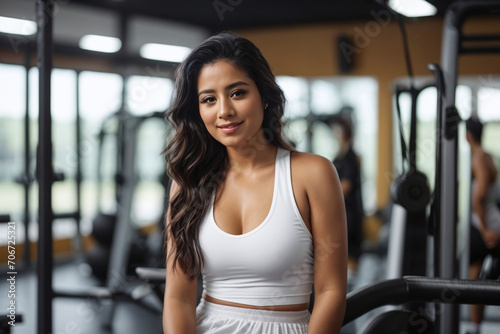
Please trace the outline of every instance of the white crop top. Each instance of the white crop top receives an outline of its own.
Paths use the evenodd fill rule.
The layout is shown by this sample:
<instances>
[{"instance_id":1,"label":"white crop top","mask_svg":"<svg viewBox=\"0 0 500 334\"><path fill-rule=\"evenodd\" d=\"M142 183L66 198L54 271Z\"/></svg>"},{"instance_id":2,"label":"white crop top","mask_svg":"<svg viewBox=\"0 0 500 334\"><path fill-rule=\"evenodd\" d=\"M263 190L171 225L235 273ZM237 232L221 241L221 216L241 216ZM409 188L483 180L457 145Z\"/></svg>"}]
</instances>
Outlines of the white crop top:
<instances>
[{"instance_id":1,"label":"white crop top","mask_svg":"<svg viewBox=\"0 0 500 334\"><path fill-rule=\"evenodd\" d=\"M213 212L213 204L209 209L200 227L199 235L200 243L205 263L202 271L204 293L214 298L230 302L258 306L290 305L308 303L312 289L313 277L313 247L312 236L302 219L293 195L290 167L290 152L283 149L278 149L275 165L274 193L270 210L266 218L259 226L247 233L235 235L224 232L215 222Z\"/></svg>"}]
</instances>

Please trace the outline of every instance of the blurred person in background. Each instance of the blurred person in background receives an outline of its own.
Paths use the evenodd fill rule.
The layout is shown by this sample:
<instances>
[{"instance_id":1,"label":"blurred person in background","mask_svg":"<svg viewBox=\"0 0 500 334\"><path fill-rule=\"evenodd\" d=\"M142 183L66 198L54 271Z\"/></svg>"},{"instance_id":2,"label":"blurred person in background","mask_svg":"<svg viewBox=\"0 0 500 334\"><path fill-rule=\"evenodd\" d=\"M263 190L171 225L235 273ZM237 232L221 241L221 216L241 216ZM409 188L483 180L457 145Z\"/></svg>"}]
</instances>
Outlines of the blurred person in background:
<instances>
[{"instance_id":1,"label":"blurred person in background","mask_svg":"<svg viewBox=\"0 0 500 334\"><path fill-rule=\"evenodd\" d=\"M472 198L471 209L472 207L470 234L470 262L469 273L471 279L478 279L486 256L490 253L493 257L500 258L500 211L496 205L495 200L497 195L496 182L498 173L490 154L484 151L481 143L483 127L483 124L476 118L471 117L466 122L466 138L471 148L472 180L471 186ZM470 305L471 319L471 327L467 333L470 334L480 334L480 325L483 319L484 311L484 305Z\"/></svg>"},{"instance_id":2,"label":"blurred person in background","mask_svg":"<svg viewBox=\"0 0 500 334\"><path fill-rule=\"evenodd\" d=\"M346 211L348 231L348 267L349 285L352 285L356 277L358 261L362 252L363 232L362 223L364 215L361 186L361 172L360 159L353 147L353 137L351 121L345 117L336 117L329 122L339 146L338 154L333 161L339 176L344 197Z\"/></svg>"}]
</instances>

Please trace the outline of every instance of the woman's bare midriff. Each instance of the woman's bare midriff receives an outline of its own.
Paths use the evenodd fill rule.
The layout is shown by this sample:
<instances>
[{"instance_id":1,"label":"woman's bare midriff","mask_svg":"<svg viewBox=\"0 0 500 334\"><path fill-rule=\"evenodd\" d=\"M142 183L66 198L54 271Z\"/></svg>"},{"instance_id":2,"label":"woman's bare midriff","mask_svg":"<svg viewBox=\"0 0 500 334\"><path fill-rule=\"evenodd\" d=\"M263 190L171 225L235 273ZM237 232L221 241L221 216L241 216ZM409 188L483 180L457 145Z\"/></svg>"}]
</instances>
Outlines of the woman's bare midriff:
<instances>
[{"instance_id":1,"label":"woman's bare midriff","mask_svg":"<svg viewBox=\"0 0 500 334\"><path fill-rule=\"evenodd\" d=\"M235 303L222 300L211 297L203 293L202 297L207 301L213 303L221 305L236 307L242 308L255 309L265 310L278 311L298 311L307 310L309 305L308 303L302 304L284 305L262 306L256 306L252 305Z\"/></svg>"}]
</instances>

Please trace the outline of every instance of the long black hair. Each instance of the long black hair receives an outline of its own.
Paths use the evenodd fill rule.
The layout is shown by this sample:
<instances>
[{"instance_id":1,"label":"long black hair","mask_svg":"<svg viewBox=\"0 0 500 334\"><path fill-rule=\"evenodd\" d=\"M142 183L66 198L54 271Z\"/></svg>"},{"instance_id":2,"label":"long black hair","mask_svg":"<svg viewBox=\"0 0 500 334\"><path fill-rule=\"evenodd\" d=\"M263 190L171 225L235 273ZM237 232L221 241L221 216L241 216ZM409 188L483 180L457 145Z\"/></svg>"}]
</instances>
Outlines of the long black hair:
<instances>
[{"instance_id":1,"label":"long black hair","mask_svg":"<svg viewBox=\"0 0 500 334\"><path fill-rule=\"evenodd\" d=\"M174 126L174 135L164 151L168 174L179 186L179 190L170 203L170 221L167 227L166 238L171 238L175 247L167 254L174 257L174 268L176 263L189 278L196 278L201 272L203 261L198 235L199 227L209 207L220 184L224 181L228 166L228 160L226 148L212 137L207 130L200 116L197 88L199 74L204 66L223 59L245 71L257 86L262 99L267 104L262 125L265 141L279 147L290 149L282 134L282 119L285 101L284 95L277 83L268 63L254 44L245 38L229 33L222 33L209 38L191 52L176 70L173 104L167 113L167 119ZM257 143L248 143L248 148L255 151Z\"/></svg>"}]
</instances>

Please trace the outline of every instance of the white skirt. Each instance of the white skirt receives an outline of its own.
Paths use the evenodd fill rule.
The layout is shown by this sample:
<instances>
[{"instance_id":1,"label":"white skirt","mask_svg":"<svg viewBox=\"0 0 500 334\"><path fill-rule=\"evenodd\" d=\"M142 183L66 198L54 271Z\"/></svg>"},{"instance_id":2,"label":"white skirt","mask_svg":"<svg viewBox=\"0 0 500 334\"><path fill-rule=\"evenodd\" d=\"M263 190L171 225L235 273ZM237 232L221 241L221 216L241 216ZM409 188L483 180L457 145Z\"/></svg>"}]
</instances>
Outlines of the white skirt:
<instances>
[{"instance_id":1,"label":"white skirt","mask_svg":"<svg viewBox=\"0 0 500 334\"><path fill-rule=\"evenodd\" d=\"M196 313L197 321L196 334L296 334L306 334L310 317L309 310L297 311L273 311L243 308L221 305L208 302L202 298L197 308Z\"/></svg>"}]
</instances>

